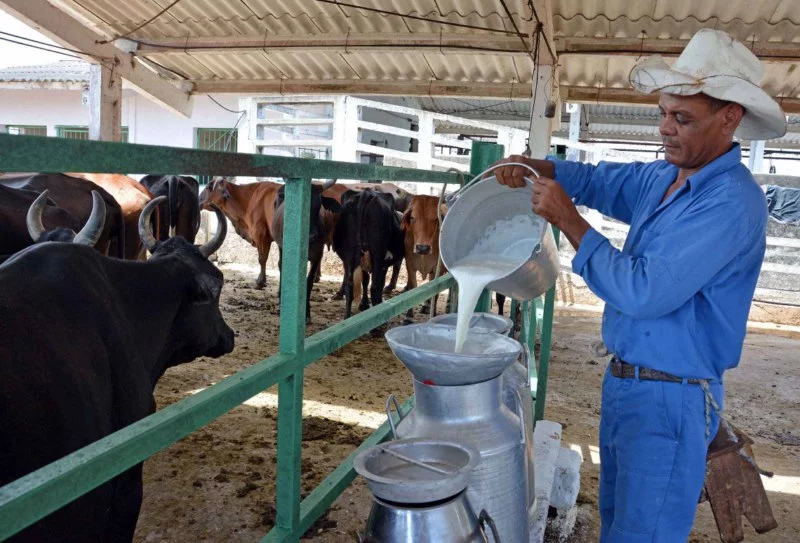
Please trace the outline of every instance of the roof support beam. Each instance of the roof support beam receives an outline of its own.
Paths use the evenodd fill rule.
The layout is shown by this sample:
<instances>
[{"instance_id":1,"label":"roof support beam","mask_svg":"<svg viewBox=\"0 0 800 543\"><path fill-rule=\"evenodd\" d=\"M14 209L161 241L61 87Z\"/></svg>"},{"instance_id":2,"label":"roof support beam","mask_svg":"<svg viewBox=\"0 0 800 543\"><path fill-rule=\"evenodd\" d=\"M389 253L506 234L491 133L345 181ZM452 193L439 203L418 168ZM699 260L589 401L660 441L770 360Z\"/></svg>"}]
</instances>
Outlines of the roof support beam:
<instances>
[{"instance_id":1,"label":"roof support beam","mask_svg":"<svg viewBox=\"0 0 800 543\"><path fill-rule=\"evenodd\" d=\"M85 60L94 63L100 63L113 68L119 75L127 80L140 92L152 100L169 109L187 117L191 115L192 104L189 92L178 87L141 64L133 55L125 53L111 44L101 44L102 37L89 30L79 22L45 0L0 0L0 8L63 46L81 51L86 55Z\"/></svg>"},{"instance_id":2,"label":"roof support beam","mask_svg":"<svg viewBox=\"0 0 800 543\"><path fill-rule=\"evenodd\" d=\"M343 80L231 80L227 81L207 80L193 80L195 94L227 93L275 94L329 94L388 95L411 96L453 96L475 98L489 98L527 100L531 98L531 83L505 83L428 81Z\"/></svg>"},{"instance_id":3,"label":"roof support beam","mask_svg":"<svg viewBox=\"0 0 800 543\"><path fill-rule=\"evenodd\" d=\"M639 93L633 89L565 86L561 85L560 89L561 97L564 102L595 104L605 103L614 104L643 105L658 105L659 94L655 93L647 95ZM782 98L778 97L777 100L786 114L800 114L800 98Z\"/></svg>"},{"instance_id":4,"label":"roof support beam","mask_svg":"<svg viewBox=\"0 0 800 543\"><path fill-rule=\"evenodd\" d=\"M89 140L121 142L121 126L122 81L119 75L105 66L93 64L90 68L89 101L90 118L89 127Z\"/></svg>"},{"instance_id":5,"label":"roof support beam","mask_svg":"<svg viewBox=\"0 0 800 543\"><path fill-rule=\"evenodd\" d=\"M594 55L643 56L657 54L667 57L678 57L687 44L689 40L673 39L608 38L580 37L558 37L556 41L556 47L560 55L576 55L589 56ZM748 43L748 47L752 46L753 52L764 61L785 62L800 60L800 43L763 42Z\"/></svg>"},{"instance_id":6,"label":"roof support beam","mask_svg":"<svg viewBox=\"0 0 800 543\"><path fill-rule=\"evenodd\" d=\"M230 53L263 50L277 52L354 51L394 53L399 49L423 53L455 53L468 51L472 54L496 54L518 56L528 56L519 37L514 35L413 33L371 34L327 34L314 36L258 36L200 37L152 39L139 42L137 52L142 55L153 55L181 54L187 52ZM669 57L679 56L689 40L671 39L569 37L552 38L552 29L548 32L545 15L548 2L543 2L537 12L544 23L545 34L555 48L557 55L578 55L583 56L608 55L635 56L657 54ZM752 50L765 61L800 61L800 43L755 42ZM542 62L550 65L549 55L542 39ZM124 40L125 47L131 48L136 42Z\"/></svg>"},{"instance_id":7,"label":"roof support beam","mask_svg":"<svg viewBox=\"0 0 800 543\"><path fill-rule=\"evenodd\" d=\"M212 53L263 50L270 52L308 52L338 50L343 51L368 51L373 52L384 50L388 53L409 49L420 53L449 51L453 53L466 50L473 54L495 54L528 56L520 40L516 35L479 34L399 33L367 33L365 34L334 34L286 36L250 36L202 37L151 39L138 41L138 53L143 55L156 54L178 54L186 52L203 52Z\"/></svg>"}]
</instances>

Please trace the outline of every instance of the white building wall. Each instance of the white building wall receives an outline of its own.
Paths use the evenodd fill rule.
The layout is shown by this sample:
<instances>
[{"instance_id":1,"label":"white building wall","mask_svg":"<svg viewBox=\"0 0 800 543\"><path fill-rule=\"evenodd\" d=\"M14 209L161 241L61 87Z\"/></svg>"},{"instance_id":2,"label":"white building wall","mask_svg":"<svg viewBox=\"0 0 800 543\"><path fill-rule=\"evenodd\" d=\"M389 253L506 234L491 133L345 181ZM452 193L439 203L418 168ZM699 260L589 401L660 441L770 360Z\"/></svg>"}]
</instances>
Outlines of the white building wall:
<instances>
[{"instance_id":1,"label":"white building wall","mask_svg":"<svg viewBox=\"0 0 800 543\"><path fill-rule=\"evenodd\" d=\"M163 108L146 98L127 89L123 94L121 123L129 129L129 142L135 143L193 148L195 144L196 128L234 128L240 114L228 112L203 95L195 96L192 117L186 118ZM44 125L48 127L48 136L56 136L56 126L89 126L89 108L81 104L81 91L47 90L14 90L2 89L0 93L0 125ZM233 111L238 111L240 94L214 95L218 102Z\"/></svg>"}]
</instances>

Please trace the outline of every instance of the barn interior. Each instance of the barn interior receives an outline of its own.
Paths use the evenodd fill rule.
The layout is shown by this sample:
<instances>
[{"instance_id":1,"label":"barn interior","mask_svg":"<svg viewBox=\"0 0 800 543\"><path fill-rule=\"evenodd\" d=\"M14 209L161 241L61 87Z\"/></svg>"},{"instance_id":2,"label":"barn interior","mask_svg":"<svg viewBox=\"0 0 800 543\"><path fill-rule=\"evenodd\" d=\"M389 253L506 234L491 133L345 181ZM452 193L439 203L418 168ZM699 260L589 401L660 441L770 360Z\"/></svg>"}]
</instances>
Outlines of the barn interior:
<instances>
[{"instance_id":1,"label":"barn interior","mask_svg":"<svg viewBox=\"0 0 800 543\"><path fill-rule=\"evenodd\" d=\"M0 0L0 8L52 40L61 50L89 62L89 142L0 134L0 172L87 172L139 176L156 173L196 175L205 185L216 176L242 181L286 179L287 247L307 245L301 219L308 180L338 179L340 183L380 181L394 183L410 193L438 196L469 180L495 159L521 153L594 162L663 159L656 95L638 94L627 76L639 58L657 53L673 61L700 28L724 30L747 45L763 63L762 86L789 118L787 135L771 141L741 141L744 159L760 184L800 188L797 160L800 147L800 46L796 39L800 9L792 0L730 1L645 0L633 3L616 0L432 0L367 2L363 0ZM404 293L409 275L401 269L398 288L383 303L342 320L342 260L330 249L322 257L321 276L311 292L312 320L303 319L306 265L303 250L285 250L281 292L277 248L266 258L266 288L254 288L260 256L230 222L226 241L212 260L226 278L219 305L236 338L235 351L218 359L204 357L166 371L154 392L158 412L31 477L0 489L0 541L140 461L144 461L144 498L134 538L138 542L179 541L291 541L358 542L373 503L367 484L352 470L355 453L390 437L385 408L389 394L397 397L406 413L413 390L409 373L381 337L367 333L380 322L394 328L410 321L424 323L432 316L419 311L422 303L440 291L436 312L447 312L449 274ZM743 535L747 541L790 542L800 540L800 446L796 354L800 344L800 231L796 225L769 220L766 256L750 314L740 367L728 372L725 412L751 439L759 467L774 474L761 480L778 526L762 536L745 520ZM534 301L506 301L504 311L523 310L514 333L532 347L536 362L531 388L539 419L560 424L560 445L580 457L580 488L566 529L553 508L544 540L580 543L598 540L600 386L608 358L597 351L603 304L571 270L572 247L557 238L560 269L551 289ZM163 109L164 122L192 116L196 102L208 96L237 96L244 121L237 124L238 154L124 144L120 121L122 94L130 89ZM290 105L329 102L332 111L323 136L307 127L318 127L320 115L287 114L288 118L270 125L259 121L259 104ZM720 541L718 520L708 502L700 503L690 542ZM625 241L627 226L587 210L586 218L618 247ZM203 211L197 243L210 240L219 227L213 213ZM402 127L363 117L368 109L411 119ZM301 128L289 143L279 134L288 126ZM495 301L486 297L483 310L499 312Z\"/></svg>"}]
</instances>

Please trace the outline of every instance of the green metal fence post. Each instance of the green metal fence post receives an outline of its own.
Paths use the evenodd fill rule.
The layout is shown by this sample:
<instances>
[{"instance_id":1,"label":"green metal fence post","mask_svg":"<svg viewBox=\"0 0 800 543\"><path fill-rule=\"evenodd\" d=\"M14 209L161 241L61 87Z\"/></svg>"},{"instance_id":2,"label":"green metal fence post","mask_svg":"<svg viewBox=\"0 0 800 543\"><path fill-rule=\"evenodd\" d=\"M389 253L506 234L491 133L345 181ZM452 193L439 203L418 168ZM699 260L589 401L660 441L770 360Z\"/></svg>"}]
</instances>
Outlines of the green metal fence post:
<instances>
[{"instance_id":1,"label":"green metal fence post","mask_svg":"<svg viewBox=\"0 0 800 543\"><path fill-rule=\"evenodd\" d=\"M280 353L297 355L292 374L279 382L277 474L276 489L276 528L280 531L284 541L298 542L301 536L299 532L300 512L302 433L303 371L302 357L304 348L306 305L306 280L311 179L290 179L286 185L284 216L284 232L281 277Z\"/></svg>"},{"instance_id":2,"label":"green metal fence post","mask_svg":"<svg viewBox=\"0 0 800 543\"><path fill-rule=\"evenodd\" d=\"M540 360L538 372L534 413L534 423L543 419L547 387L551 349L553 319L554 315L555 289L555 285L548 290L545 296L543 321L542 325L541 346ZM557 248L558 247L560 232L555 226L552 227Z\"/></svg>"},{"instance_id":3,"label":"green metal fence post","mask_svg":"<svg viewBox=\"0 0 800 543\"><path fill-rule=\"evenodd\" d=\"M514 337L514 335L516 324L517 311L521 310L520 309L520 303L517 299L512 299L510 308L510 312L509 314L512 321L512 330L511 337ZM521 336L521 329L520 334Z\"/></svg>"},{"instance_id":4,"label":"green metal fence post","mask_svg":"<svg viewBox=\"0 0 800 543\"><path fill-rule=\"evenodd\" d=\"M473 141L471 150L470 161L470 173L473 177L481 173L493 163L504 157L504 146L488 142ZM491 302L491 294L489 290L484 290L480 297L475 309L476 312L485 312L489 310Z\"/></svg>"}]
</instances>

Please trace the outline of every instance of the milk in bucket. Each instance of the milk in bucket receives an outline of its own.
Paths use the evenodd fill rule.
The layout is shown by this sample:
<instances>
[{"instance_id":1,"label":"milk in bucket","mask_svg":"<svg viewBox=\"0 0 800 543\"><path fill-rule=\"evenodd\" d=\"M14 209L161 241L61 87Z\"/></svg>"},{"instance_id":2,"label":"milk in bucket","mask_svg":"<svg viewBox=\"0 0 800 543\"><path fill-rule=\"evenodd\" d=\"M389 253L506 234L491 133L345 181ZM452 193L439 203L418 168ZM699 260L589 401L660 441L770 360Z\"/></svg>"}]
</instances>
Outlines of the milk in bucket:
<instances>
[{"instance_id":1,"label":"milk in bucket","mask_svg":"<svg viewBox=\"0 0 800 543\"><path fill-rule=\"evenodd\" d=\"M481 293L488 284L512 273L529 259L541 237L541 221L537 221L533 213L529 212L504 219L499 219L483 232L482 236L468 254L456 262L449 270L458 283L458 310L455 352L460 352L466 339L470 320Z\"/></svg>"}]
</instances>

